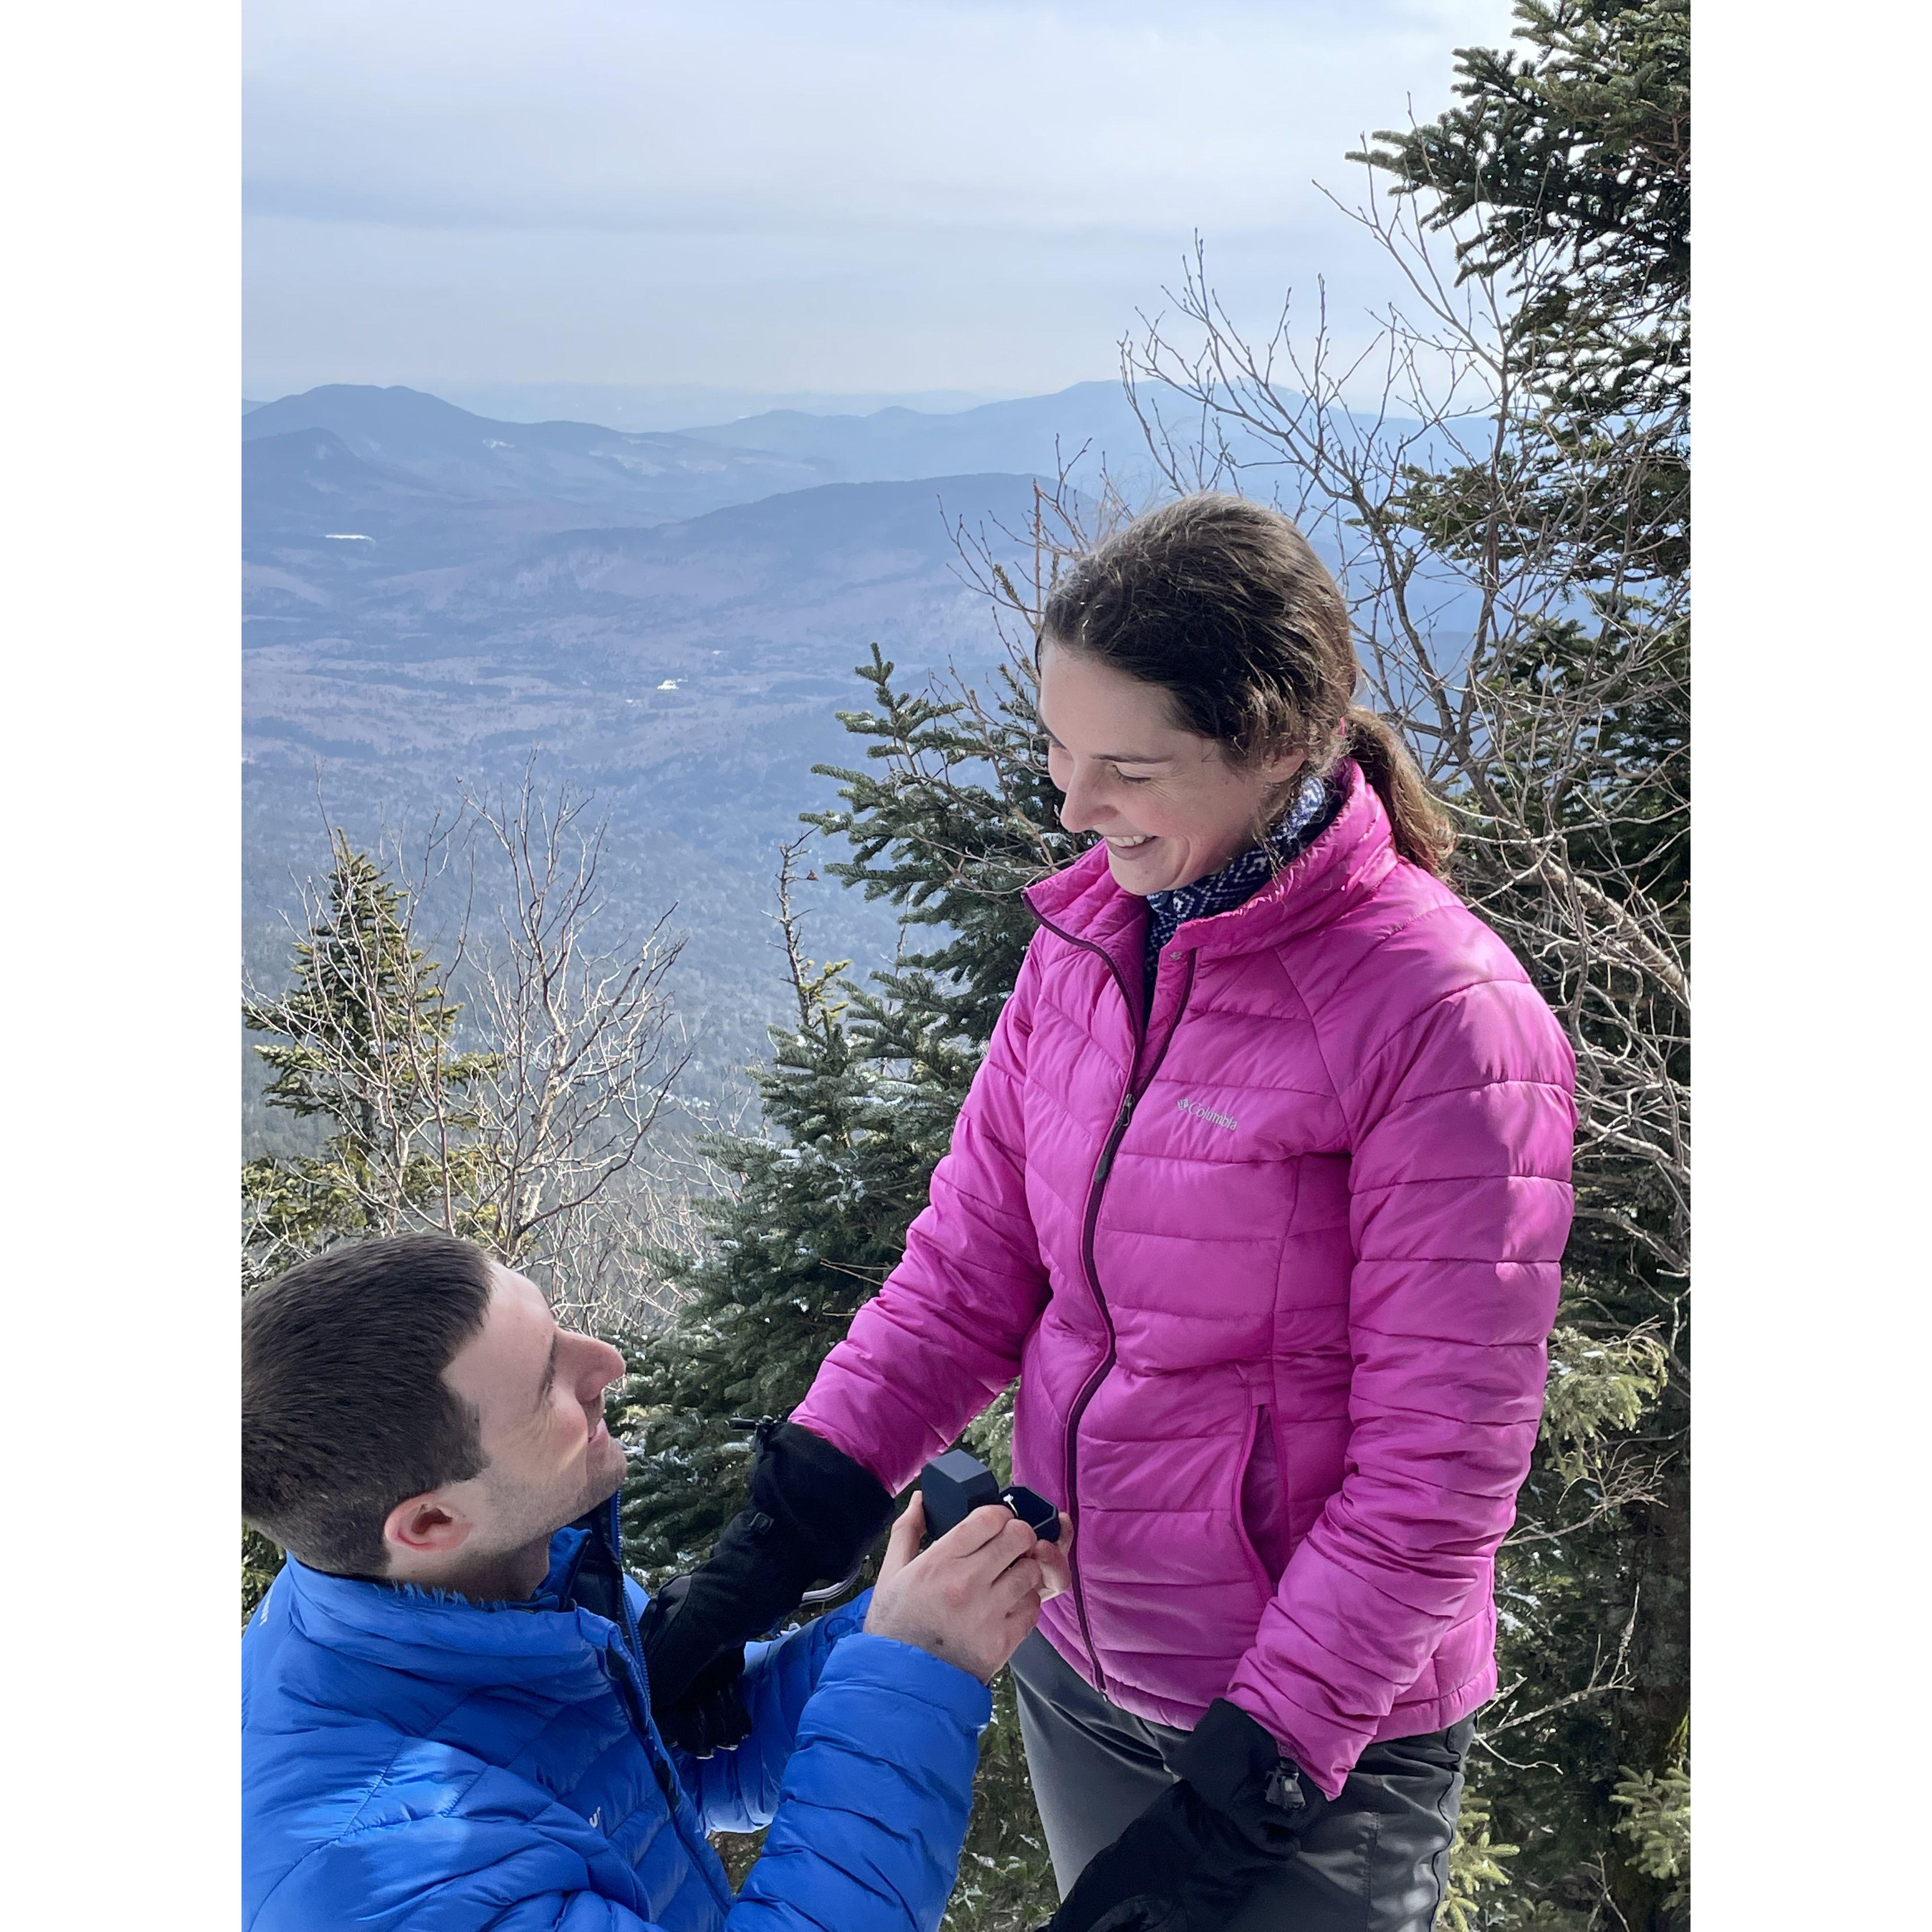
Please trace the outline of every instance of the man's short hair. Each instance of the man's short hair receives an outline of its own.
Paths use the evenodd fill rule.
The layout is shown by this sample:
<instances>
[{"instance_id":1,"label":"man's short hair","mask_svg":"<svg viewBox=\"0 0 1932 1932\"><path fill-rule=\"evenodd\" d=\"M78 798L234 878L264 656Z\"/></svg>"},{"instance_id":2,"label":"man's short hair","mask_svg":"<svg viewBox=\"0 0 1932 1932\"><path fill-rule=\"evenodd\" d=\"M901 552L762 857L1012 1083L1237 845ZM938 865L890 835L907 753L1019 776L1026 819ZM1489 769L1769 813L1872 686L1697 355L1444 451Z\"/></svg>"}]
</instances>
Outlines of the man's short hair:
<instances>
[{"instance_id":1,"label":"man's short hair","mask_svg":"<svg viewBox=\"0 0 1932 1932\"><path fill-rule=\"evenodd\" d=\"M460 1349L482 1330L494 1281L489 1257L470 1243L438 1235L406 1235L339 1246L294 1266L244 1301L242 1318L243 1518L308 1564L338 1574L380 1576L388 1567L382 1526L394 1506L410 1497L477 1475L484 1466L477 1412L443 1382L442 1372Z\"/></svg>"}]
</instances>

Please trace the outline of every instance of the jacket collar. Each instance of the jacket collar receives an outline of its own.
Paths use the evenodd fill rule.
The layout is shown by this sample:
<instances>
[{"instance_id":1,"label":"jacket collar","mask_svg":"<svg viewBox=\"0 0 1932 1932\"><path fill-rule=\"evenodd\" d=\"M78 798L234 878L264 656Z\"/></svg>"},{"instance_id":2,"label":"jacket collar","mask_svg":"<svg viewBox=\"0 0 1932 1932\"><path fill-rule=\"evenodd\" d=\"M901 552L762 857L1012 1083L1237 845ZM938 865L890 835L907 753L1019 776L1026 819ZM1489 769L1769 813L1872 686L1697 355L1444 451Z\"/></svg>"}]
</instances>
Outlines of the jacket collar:
<instances>
[{"instance_id":1,"label":"jacket collar","mask_svg":"<svg viewBox=\"0 0 1932 1932\"><path fill-rule=\"evenodd\" d=\"M1397 862L1390 826L1381 800L1351 759L1338 766L1332 776L1344 792L1343 802L1327 830L1262 890L1228 911L1187 921L1178 928L1162 956L1192 951L1207 958L1264 950L1333 920L1348 904L1378 886ZM1096 947L1113 958L1118 967L1138 977L1148 911L1144 898L1125 892L1113 880L1102 843L1061 871L1027 890L1024 897L1040 922L1081 944Z\"/></svg>"},{"instance_id":2,"label":"jacket collar","mask_svg":"<svg viewBox=\"0 0 1932 1932\"><path fill-rule=\"evenodd\" d=\"M332 1574L289 1558L276 1587L289 1591L291 1621L310 1639L357 1660L442 1682L483 1685L503 1682L507 1672L526 1684L548 1679L556 1694L565 1696L620 1634L617 1624L574 1600L584 1569L618 1557L617 1498L614 1497L552 1536L550 1570L532 1597L517 1602L479 1602L447 1592Z\"/></svg>"},{"instance_id":3,"label":"jacket collar","mask_svg":"<svg viewBox=\"0 0 1932 1932\"><path fill-rule=\"evenodd\" d=\"M1148 944L1150 970L1154 952L1170 940L1178 928L1189 921L1233 909L1254 896L1317 838L1340 805L1340 790L1311 774L1305 775L1288 810L1264 838L1232 857L1218 871L1181 886L1156 891L1146 895L1150 917Z\"/></svg>"}]
</instances>

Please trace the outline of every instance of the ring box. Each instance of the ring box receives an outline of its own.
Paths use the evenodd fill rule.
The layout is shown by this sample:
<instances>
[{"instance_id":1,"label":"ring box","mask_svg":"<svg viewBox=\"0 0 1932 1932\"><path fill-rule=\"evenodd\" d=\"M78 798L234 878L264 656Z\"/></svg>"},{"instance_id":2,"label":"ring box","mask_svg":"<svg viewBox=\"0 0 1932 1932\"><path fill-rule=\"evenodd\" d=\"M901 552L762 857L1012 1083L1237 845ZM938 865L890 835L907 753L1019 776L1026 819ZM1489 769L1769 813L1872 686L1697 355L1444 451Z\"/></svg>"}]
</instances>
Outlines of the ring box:
<instances>
[{"instance_id":1,"label":"ring box","mask_svg":"<svg viewBox=\"0 0 1932 1932\"><path fill-rule=\"evenodd\" d=\"M1042 1540L1058 1542L1060 1514L1054 1504L1024 1486L1010 1485L1002 1490L992 1470L965 1450L954 1449L927 1463L920 1480L928 1539L940 1537L964 1521L974 1510L992 1504L1004 1504Z\"/></svg>"}]
</instances>

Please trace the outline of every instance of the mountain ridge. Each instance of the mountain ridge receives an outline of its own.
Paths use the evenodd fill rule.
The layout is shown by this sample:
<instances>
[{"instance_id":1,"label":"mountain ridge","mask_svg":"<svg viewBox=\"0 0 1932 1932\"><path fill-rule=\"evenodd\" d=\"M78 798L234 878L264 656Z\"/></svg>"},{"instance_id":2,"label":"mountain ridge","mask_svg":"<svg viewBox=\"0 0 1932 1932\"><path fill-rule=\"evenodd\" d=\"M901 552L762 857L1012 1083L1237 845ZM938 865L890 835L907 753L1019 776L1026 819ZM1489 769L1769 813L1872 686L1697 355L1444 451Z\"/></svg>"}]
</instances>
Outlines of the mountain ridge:
<instances>
[{"instance_id":1,"label":"mountain ridge","mask_svg":"<svg viewBox=\"0 0 1932 1932\"><path fill-rule=\"evenodd\" d=\"M520 424L482 416L404 386L328 385L258 406L242 417L244 443L284 433L324 430L334 435L355 454L464 496L550 499L634 515L678 518L833 478L824 465L768 451L740 451L674 433L626 431L566 421Z\"/></svg>"}]
</instances>

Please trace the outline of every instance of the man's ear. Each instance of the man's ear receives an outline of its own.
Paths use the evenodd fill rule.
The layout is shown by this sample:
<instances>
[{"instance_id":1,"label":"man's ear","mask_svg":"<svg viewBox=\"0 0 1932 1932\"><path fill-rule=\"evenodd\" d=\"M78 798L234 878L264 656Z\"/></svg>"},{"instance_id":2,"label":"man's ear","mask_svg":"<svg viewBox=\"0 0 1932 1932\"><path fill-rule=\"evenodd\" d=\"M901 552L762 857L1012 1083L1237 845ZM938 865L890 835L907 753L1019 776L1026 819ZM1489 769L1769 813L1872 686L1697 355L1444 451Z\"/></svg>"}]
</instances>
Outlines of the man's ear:
<instances>
[{"instance_id":1,"label":"man's ear","mask_svg":"<svg viewBox=\"0 0 1932 1932\"><path fill-rule=\"evenodd\" d=\"M453 1555L464 1546L476 1526L472 1519L452 1498L447 1488L419 1494L395 1505L386 1520L383 1529L384 1543L394 1553L438 1558Z\"/></svg>"}]
</instances>

